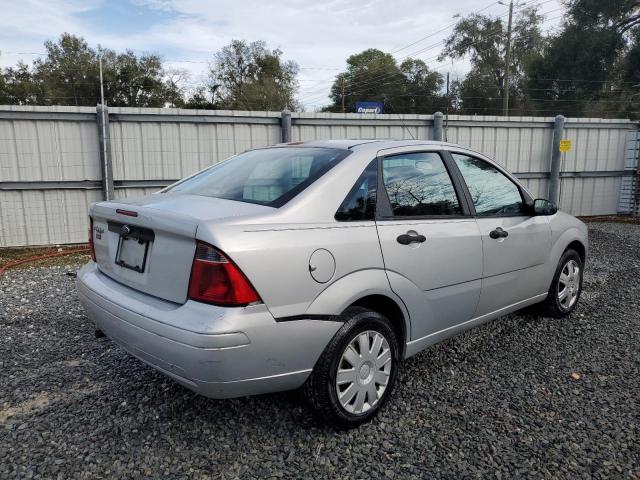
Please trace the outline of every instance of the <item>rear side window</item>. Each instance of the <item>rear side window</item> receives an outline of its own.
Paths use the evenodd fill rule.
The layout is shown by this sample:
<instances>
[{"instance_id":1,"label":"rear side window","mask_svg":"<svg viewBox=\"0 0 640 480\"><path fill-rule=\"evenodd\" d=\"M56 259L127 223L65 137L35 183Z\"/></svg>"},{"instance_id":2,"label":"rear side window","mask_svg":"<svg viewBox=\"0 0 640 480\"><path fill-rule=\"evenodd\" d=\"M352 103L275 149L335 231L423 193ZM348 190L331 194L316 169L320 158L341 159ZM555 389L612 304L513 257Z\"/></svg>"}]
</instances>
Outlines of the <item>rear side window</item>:
<instances>
[{"instance_id":1,"label":"rear side window","mask_svg":"<svg viewBox=\"0 0 640 480\"><path fill-rule=\"evenodd\" d=\"M424 216L447 215L462 215L462 210L449 174L440 155L434 152L417 152L386 157L382 159L383 179L394 216Z\"/></svg>"},{"instance_id":2,"label":"rear side window","mask_svg":"<svg viewBox=\"0 0 640 480\"><path fill-rule=\"evenodd\" d=\"M180 192L195 195L199 195L278 207L283 205L314 182L349 154L348 150L308 147L284 147L255 150L243 153L210 168L192 177L167 188L163 192Z\"/></svg>"},{"instance_id":3,"label":"rear side window","mask_svg":"<svg viewBox=\"0 0 640 480\"><path fill-rule=\"evenodd\" d=\"M454 160L464 179L472 198L477 216L498 216L523 215L527 213L519 188L513 181L489 163L483 160L465 155L452 153Z\"/></svg>"},{"instance_id":4,"label":"rear side window","mask_svg":"<svg viewBox=\"0 0 640 480\"><path fill-rule=\"evenodd\" d=\"M373 160L367 167L361 175L337 211L335 215L336 220L343 221L374 220L375 214L377 177L377 160Z\"/></svg>"}]
</instances>

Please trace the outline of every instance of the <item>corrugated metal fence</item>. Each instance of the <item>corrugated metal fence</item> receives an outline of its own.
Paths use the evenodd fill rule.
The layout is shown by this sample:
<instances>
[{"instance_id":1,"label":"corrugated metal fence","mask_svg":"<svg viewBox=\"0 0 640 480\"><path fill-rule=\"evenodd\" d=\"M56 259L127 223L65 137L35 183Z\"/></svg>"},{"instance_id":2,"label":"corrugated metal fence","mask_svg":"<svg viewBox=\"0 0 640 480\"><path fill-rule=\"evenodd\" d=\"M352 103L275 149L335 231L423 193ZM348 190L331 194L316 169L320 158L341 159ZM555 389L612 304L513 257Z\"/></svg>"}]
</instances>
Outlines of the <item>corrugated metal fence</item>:
<instances>
[{"instance_id":1,"label":"corrugated metal fence","mask_svg":"<svg viewBox=\"0 0 640 480\"><path fill-rule=\"evenodd\" d=\"M624 168L631 174L623 176L621 185L620 200L618 211L621 213L640 215L640 132L636 131L627 133L626 142L625 159Z\"/></svg>"},{"instance_id":2,"label":"corrugated metal fence","mask_svg":"<svg viewBox=\"0 0 640 480\"><path fill-rule=\"evenodd\" d=\"M280 112L205 111L196 110L108 108L106 144L102 143L100 116L95 108L85 107L0 107L0 246L85 242L88 204L103 199L105 185L112 184L115 198L140 196L243 150L279 143L285 133L293 141L335 138L367 138L432 139L439 134L440 118L429 115L388 115L301 113L291 113L291 131L284 132ZM576 215L614 214L621 208L628 181L638 183L634 176L636 170L628 168L627 133L638 130L636 124L628 120L568 118L563 137L573 141L573 150L561 158L560 208ZM520 177L534 195L547 198L554 122L553 118L521 117L451 116L444 126L444 135L448 141L466 146L492 157ZM103 157L111 161L111 176L108 170L106 183Z\"/></svg>"}]
</instances>

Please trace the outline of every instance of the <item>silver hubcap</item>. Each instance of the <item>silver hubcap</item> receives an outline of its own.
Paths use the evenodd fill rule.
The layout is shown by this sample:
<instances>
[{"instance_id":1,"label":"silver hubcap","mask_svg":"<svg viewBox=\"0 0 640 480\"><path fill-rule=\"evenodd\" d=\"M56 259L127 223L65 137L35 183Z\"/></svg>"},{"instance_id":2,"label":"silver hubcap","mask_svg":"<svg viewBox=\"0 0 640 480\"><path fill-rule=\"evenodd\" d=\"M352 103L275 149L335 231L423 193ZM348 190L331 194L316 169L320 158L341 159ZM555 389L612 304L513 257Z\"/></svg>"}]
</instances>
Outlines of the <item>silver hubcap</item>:
<instances>
[{"instance_id":1,"label":"silver hubcap","mask_svg":"<svg viewBox=\"0 0 640 480\"><path fill-rule=\"evenodd\" d=\"M564 309L568 309L572 307L577 300L580 288L580 277L581 273L578 263L574 260L570 260L564 265L559 278L557 296L559 302Z\"/></svg>"},{"instance_id":2,"label":"silver hubcap","mask_svg":"<svg viewBox=\"0 0 640 480\"><path fill-rule=\"evenodd\" d=\"M342 355L338 367L336 379L336 392L341 405L346 411L355 414L365 413L376 405L384 393L390 377L392 364L391 350L388 342L383 335L375 331L366 331L359 334L351 340Z\"/></svg>"}]
</instances>

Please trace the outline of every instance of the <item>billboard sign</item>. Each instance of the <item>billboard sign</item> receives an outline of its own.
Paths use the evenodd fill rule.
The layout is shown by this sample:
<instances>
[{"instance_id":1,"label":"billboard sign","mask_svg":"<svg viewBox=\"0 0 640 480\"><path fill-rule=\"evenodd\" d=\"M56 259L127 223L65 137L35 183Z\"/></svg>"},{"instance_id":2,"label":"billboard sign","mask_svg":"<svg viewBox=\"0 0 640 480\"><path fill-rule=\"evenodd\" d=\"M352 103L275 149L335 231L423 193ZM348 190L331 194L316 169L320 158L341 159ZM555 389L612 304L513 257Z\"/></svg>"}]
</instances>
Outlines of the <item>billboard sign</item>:
<instances>
[{"instance_id":1,"label":"billboard sign","mask_svg":"<svg viewBox=\"0 0 640 480\"><path fill-rule=\"evenodd\" d=\"M355 105L355 113L366 113L383 114L383 103L381 102L358 101Z\"/></svg>"}]
</instances>

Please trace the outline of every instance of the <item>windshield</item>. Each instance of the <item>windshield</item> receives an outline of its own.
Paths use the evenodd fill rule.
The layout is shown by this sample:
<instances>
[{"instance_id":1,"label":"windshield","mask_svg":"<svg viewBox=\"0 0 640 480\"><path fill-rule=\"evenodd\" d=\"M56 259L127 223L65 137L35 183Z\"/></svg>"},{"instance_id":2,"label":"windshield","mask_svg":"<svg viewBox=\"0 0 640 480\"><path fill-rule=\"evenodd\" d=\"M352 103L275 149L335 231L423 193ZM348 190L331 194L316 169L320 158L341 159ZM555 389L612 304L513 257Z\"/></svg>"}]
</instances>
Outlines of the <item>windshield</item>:
<instances>
[{"instance_id":1,"label":"windshield","mask_svg":"<svg viewBox=\"0 0 640 480\"><path fill-rule=\"evenodd\" d=\"M303 147L283 147L254 150L240 154L184 180L166 188L163 192L180 192L278 207L283 205L311 184L348 155L351 151L327 148Z\"/></svg>"}]
</instances>

